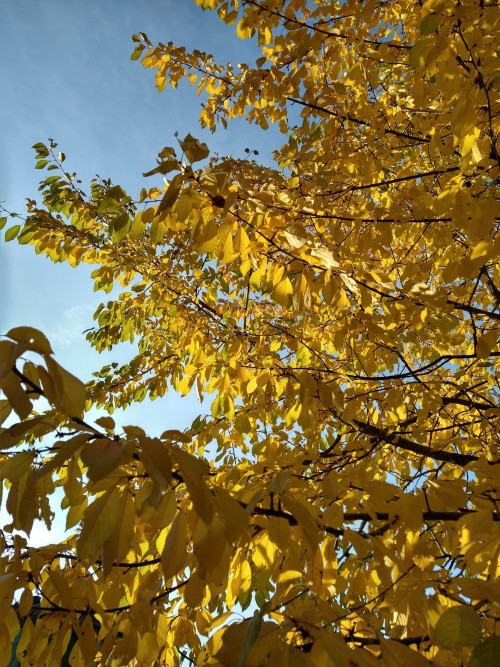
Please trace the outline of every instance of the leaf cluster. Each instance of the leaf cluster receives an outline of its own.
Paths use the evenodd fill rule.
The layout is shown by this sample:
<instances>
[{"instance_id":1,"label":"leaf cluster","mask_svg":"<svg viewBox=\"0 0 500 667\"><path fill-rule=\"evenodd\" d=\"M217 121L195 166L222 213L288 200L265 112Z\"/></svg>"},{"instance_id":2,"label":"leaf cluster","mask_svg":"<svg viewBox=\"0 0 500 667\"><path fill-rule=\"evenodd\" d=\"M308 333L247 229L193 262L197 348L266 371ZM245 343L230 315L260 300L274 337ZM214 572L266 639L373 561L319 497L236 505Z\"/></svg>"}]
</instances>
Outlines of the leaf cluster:
<instances>
[{"instance_id":1,"label":"leaf cluster","mask_svg":"<svg viewBox=\"0 0 500 667\"><path fill-rule=\"evenodd\" d=\"M43 600L35 623L25 620L16 651L22 664L57 664L76 632L71 664L212 665L258 667L262 665L488 665L498 653L499 583L499 398L500 244L498 208L498 8L489 2L428 1L411 7L397 2L311 2L307 0L197 0L245 39L255 39L262 53L254 65L219 65L210 54L152 42L138 33L132 58L155 70L158 90L187 78L203 99L200 124L214 130L240 116L265 129L275 124L284 136L272 166L242 157L211 157L208 146L190 135L161 151L137 200L112 183L97 177L86 195L53 144L36 144L37 168L52 171L41 183L42 205L29 201L28 215L5 232L55 261L92 263L95 288L108 293L119 284L119 295L99 305L87 340L99 351L123 341L138 340L138 352L127 364L104 366L86 388L56 363L44 334L26 327L11 330L0 343L1 416L14 412L18 420L0 431L0 470L13 523L2 532L1 634L7 647L20 629L11 601L20 593L18 616L28 618L35 593ZM164 396L170 389L186 395L194 390L207 408L184 433L171 428L155 439L133 424L118 430L111 416L115 408ZM53 521L47 498L61 488L69 538L37 549L15 530L29 532L34 520ZM92 405L108 412L91 425L82 412ZM37 412L37 396L50 405Z\"/></svg>"}]
</instances>

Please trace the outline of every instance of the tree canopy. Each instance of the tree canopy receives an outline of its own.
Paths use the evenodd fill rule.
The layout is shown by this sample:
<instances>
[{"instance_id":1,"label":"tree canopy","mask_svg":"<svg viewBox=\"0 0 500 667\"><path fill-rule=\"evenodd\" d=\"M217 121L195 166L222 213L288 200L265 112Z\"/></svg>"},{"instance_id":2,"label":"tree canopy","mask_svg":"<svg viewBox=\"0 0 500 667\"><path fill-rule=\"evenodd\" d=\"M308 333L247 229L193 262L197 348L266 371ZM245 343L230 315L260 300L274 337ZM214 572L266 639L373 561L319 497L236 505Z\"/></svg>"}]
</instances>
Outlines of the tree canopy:
<instances>
[{"instance_id":1,"label":"tree canopy","mask_svg":"<svg viewBox=\"0 0 500 667\"><path fill-rule=\"evenodd\" d=\"M499 403L500 235L497 201L499 172L498 5L486 0L430 0L404 4L395 0L196 0L242 38L257 41L261 55L254 64L218 64L211 55L134 35L133 59L154 70L159 91L186 78L201 94L200 124L215 131L239 116L265 129L275 124L284 136L273 164L261 164L251 145L244 156L214 156L207 145L190 135L161 150L138 197L109 181L96 178L86 193L52 142L35 144L37 168L44 171L40 203L28 199L28 214L16 218L4 234L59 262L92 264L95 288L112 295L98 307L88 341L99 351L123 341L138 341L138 352L127 364L102 367L87 386L59 365L44 334L28 326L13 328L0 339L0 412L6 424L0 433L0 470L12 523L1 531L0 664L6 664L22 618L29 615L34 594L42 597L36 618L25 620L16 651L21 665L57 665L75 632L70 665L175 665L329 667L426 665L487 667L500 655ZM112 410L167 393L196 391L204 406L190 428L152 437L135 425L116 429ZM39 518L50 527L54 516L48 499L60 489L71 535L62 542L34 548L25 537ZM92 407L102 408L103 416L92 422L84 414Z\"/></svg>"}]
</instances>

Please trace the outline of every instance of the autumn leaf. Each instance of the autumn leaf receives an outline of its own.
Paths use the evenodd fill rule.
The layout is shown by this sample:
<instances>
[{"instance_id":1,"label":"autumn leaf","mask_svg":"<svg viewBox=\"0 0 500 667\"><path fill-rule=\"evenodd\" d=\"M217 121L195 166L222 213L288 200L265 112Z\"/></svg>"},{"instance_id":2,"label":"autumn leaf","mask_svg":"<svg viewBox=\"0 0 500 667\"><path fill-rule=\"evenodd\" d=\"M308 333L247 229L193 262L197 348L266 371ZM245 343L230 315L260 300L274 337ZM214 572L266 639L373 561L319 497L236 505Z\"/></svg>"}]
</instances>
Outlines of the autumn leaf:
<instances>
[{"instance_id":1,"label":"autumn leaf","mask_svg":"<svg viewBox=\"0 0 500 667\"><path fill-rule=\"evenodd\" d=\"M209 152L208 146L206 144L201 142L189 134L182 140L178 141L186 157L191 164L204 159L208 156Z\"/></svg>"},{"instance_id":2,"label":"autumn leaf","mask_svg":"<svg viewBox=\"0 0 500 667\"><path fill-rule=\"evenodd\" d=\"M29 195L26 215L2 212L3 237L55 262L92 265L92 286L107 295L95 312L87 343L108 356L86 385L60 365L46 336L29 325L11 328L0 341L0 478L7 518L1 533L0 654L7 657L23 623L16 650L21 664L179 664L288 667L366 667L440 664L475 667L494 664L498 654L500 516L499 511L500 241L498 211L498 9L490 2L344 2L195 0L221 24L214 41L248 47L249 61L221 64L200 45L192 51L171 42L154 44L142 33L134 34L132 60L153 71L158 91L187 82L200 94L199 126L217 133L223 127L231 155L188 134L175 147L163 146L144 177L164 178L165 186L148 181L134 194L100 177L82 187L53 141L35 144L35 167L41 175L39 202ZM163 401L169 392L199 397L199 415L186 430L177 429L178 410L165 403L165 424L140 427L126 424L128 410L148 400ZM61 513L68 529L64 539L31 540L40 520L48 529ZM241 152L230 142L242 119L251 126Z\"/></svg>"},{"instance_id":3,"label":"autumn leaf","mask_svg":"<svg viewBox=\"0 0 500 667\"><path fill-rule=\"evenodd\" d=\"M434 640L439 645L450 649L454 648L459 644L466 646L474 646L478 644L481 638L482 631L480 619L479 615L476 610L468 606L456 606L448 609L443 613L439 619L434 631Z\"/></svg>"}]
</instances>

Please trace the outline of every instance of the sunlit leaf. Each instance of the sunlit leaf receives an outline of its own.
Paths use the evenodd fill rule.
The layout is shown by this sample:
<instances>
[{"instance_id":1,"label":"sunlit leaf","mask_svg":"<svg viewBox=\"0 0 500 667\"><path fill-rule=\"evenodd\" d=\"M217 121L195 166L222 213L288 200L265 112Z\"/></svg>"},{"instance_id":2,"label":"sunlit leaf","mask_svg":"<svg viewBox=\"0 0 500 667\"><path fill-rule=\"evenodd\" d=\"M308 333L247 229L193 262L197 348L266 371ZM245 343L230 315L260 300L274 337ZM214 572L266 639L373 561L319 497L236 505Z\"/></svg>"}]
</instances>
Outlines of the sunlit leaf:
<instances>
[{"instance_id":1,"label":"sunlit leaf","mask_svg":"<svg viewBox=\"0 0 500 667\"><path fill-rule=\"evenodd\" d=\"M15 225L11 227L5 232L5 239L6 241L10 241L16 238L16 237L19 233L21 228L20 225Z\"/></svg>"},{"instance_id":2,"label":"sunlit leaf","mask_svg":"<svg viewBox=\"0 0 500 667\"><path fill-rule=\"evenodd\" d=\"M14 641L21 664L218 665L229 667L400 667L431 664L454 667L496 664L499 609L499 509L500 243L498 209L498 9L493 2L348 2L195 0L216 22L192 18L226 49L230 62L222 63L206 52L135 34L132 58L154 72L156 89L193 87L200 99L200 132L228 130L225 140L205 143L153 119L139 88L135 100L146 125L157 129L157 153L136 168L153 178L131 193L105 176L84 184L69 169L54 140L35 144L35 169L44 170L37 198L27 197L25 214L1 210L5 237L54 262L90 266L94 291L106 293L84 335L95 352L104 353L101 368L85 369L85 384L70 373L83 349L76 339L65 369L41 331L18 325L0 339L0 502L8 515L0 533L0 655L9 661ZM18 307L15 280L38 287L25 261L4 281L6 309ZM121 426L153 399L161 417L142 417L141 426ZM169 22L176 25L179 3L169 3ZM62 540L50 530L62 524L68 529ZM54 315L53 331L60 330L64 312ZM65 315L82 299L72 293ZM58 303L49 287L40 298ZM163 145L173 133L179 145Z\"/></svg>"},{"instance_id":3,"label":"sunlit leaf","mask_svg":"<svg viewBox=\"0 0 500 667\"><path fill-rule=\"evenodd\" d=\"M198 161L205 159L209 154L208 146L204 143L202 143L190 134L188 134L182 141L178 141L186 157L191 164Z\"/></svg>"},{"instance_id":4,"label":"sunlit leaf","mask_svg":"<svg viewBox=\"0 0 500 667\"><path fill-rule=\"evenodd\" d=\"M54 354L47 337L41 332L35 328L23 326L25 327L16 327L8 331L6 335L13 340L26 345L29 349L44 355L48 354L49 355Z\"/></svg>"},{"instance_id":5,"label":"sunlit leaf","mask_svg":"<svg viewBox=\"0 0 500 667\"><path fill-rule=\"evenodd\" d=\"M162 552L161 559L163 573L165 578L168 579L175 575L186 565L187 555L187 524L185 514L181 511L176 516L169 530L165 545Z\"/></svg>"}]
</instances>

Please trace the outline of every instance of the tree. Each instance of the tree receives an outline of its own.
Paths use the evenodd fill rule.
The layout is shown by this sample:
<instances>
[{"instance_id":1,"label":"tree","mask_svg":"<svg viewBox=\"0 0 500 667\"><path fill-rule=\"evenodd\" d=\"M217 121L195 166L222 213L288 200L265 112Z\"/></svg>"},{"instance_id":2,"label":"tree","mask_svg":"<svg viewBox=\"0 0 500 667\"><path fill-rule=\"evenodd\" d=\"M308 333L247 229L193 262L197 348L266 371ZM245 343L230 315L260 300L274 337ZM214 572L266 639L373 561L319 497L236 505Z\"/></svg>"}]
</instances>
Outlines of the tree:
<instances>
[{"instance_id":1,"label":"tree","mask_svg":"<svg viewBox=\"0 0 500 667\"><path fill-rule=\"evenodd\" d=\"M159 153L151 183L136 200L112 182L94 179L86 196L53 144L36 144L37 168L52 171L42 182L43 205L28 201L28 214L5 232L56 262L94 264L95 287L109 293L118 284L122 293L99 307L88 340L98 351L135 338L140 351L127 365L103 367L87 387L56 363L47 337L29 326L9 330L0 342L1 414L16 418L0 432L0 470L13 523L2 531L1 624L2 657L19 629L11 603L17 591L21 616L29 613L34 592L43 598L36 623L25 622L17 650L23 664L58 664L74 629L78 637L70 664L149 665L339 665L490 665L499 650L499 403L500 242L498 208L498 5L482 0L405 3L377 0L315 3L310 0L196 0L247 39L257 39L262 55L254 65L221 66L205 53L152 42L137 34L132 58L155 70L158 89L187 77L203 96L200 124L214 130L240 116L266 129L275 123L284 135L273 166L258 163L251 149L245 158L209 156L209 148L191 135ZM195 389L211 408L185 431L169 430L154 439L134 425L115 430L112 409L174 390L183 394ZM61 487L72 538L35 550L17 530L29 533L36 518L51 526L50 496ZM99 406L108 414L89 424L84 412ZM40 410L36 398L45 397L50 407Z\"/></svg>"}]
</instances>

